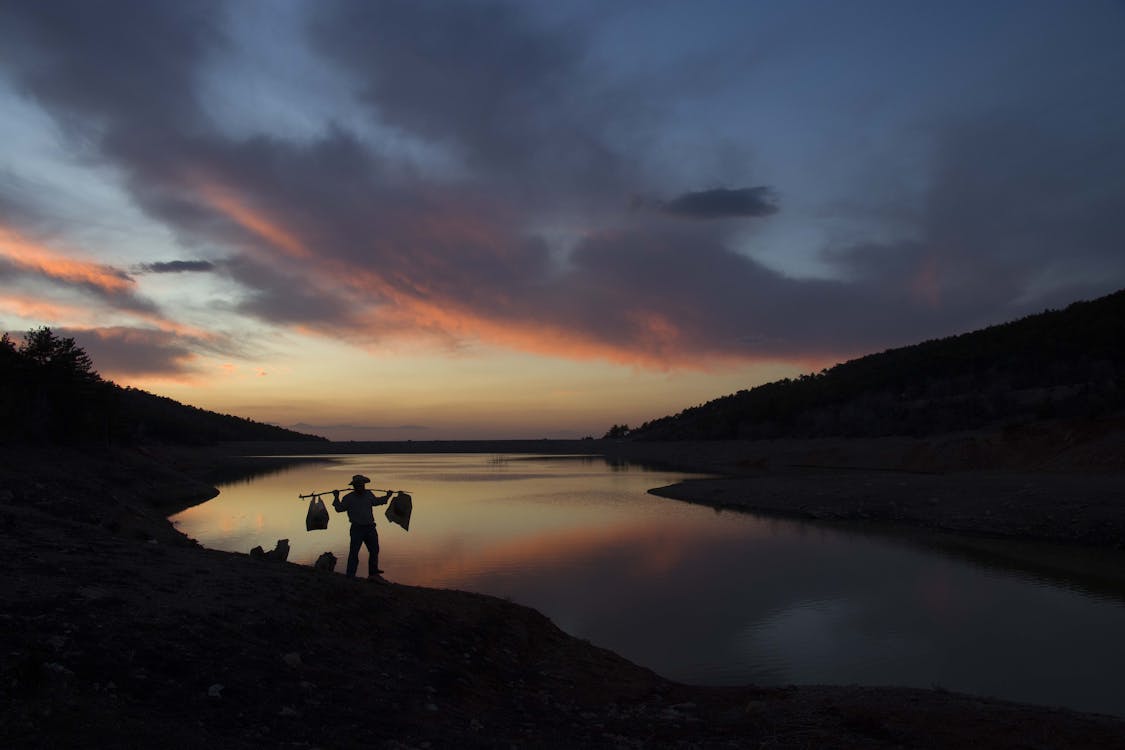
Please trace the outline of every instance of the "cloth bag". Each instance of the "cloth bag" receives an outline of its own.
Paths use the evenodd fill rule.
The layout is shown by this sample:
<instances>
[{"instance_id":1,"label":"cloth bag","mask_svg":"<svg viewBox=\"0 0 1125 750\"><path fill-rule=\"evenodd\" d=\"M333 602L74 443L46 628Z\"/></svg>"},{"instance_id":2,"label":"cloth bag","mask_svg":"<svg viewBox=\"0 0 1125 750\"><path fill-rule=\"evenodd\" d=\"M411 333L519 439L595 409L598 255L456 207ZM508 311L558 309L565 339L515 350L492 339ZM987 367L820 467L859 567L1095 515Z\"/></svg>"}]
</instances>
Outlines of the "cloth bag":
<instances>
[{"instance_id":1,"label":"cloth bag","mask_svg":"<svg viewBox=\"0 0 1125 750\"><path fill-rule=\"evenodd\" d=\"M385 513L386 518L391 522L400 525L403 529L408 531L412 512L412 499L409 494L402 492L398 492L390 502Z\"/></svg>"},{"instance_id":2,"label":"cloth bag","mask_svg":"<svg viewBox=\"0 0 1125 750\"><path fill-rule=\"evenodd\" d=\"M306 531L327 529L329 520L329 514L324 502L318 497L314 497L310 502L306 518Z\"/></svg>"}]
</instances>

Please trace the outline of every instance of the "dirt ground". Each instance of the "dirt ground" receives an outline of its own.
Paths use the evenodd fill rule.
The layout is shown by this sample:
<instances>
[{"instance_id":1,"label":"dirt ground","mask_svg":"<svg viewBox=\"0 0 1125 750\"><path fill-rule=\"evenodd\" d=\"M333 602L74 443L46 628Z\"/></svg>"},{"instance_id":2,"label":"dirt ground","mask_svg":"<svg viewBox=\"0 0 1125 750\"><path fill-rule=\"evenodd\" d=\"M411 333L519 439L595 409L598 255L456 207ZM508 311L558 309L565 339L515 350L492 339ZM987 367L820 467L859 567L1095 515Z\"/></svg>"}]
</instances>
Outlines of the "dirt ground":
<instances>
[{"instance_id":1,"label":"dirt ground","mask_svg":"<svg viewBox=\"0 0 1125 750\"><path fill-rule=\"evenodd\" d=\"M535 610L483 595L353 579L296 565L203 549L167 524L166 515L214 494L198 477L215 468L215 455L153 450L100 453L5 447L0 462L0 632L0 747L444 748L449 747L631 747L890 748L894 747L1125 748L1125 721L1117 718L1014 704L939 691L863 687L704 688L674 684L605 650L566 635Z\"/></svg>"}]
</instances>

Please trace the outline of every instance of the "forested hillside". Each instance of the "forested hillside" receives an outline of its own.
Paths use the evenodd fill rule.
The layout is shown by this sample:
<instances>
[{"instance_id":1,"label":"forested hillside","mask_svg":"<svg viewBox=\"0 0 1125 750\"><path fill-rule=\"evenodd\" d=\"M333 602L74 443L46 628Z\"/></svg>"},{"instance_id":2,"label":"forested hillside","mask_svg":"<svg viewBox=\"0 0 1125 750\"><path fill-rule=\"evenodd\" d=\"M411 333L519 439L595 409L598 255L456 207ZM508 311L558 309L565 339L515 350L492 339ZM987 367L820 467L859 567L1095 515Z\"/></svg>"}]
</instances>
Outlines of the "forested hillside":
<instances>
[{"instance_id":1,"label":"forested hillside","mask_svg":"<svg viewBox=\"0 0 1125 750\"><path fill-rule=\"evenodd\" d=\"M922 435L1060 417L1099 417L1125 410L1125 294L1124 290L1093 301L1075 303L1062 310L1050 311L977 331L865 356L816 373L769 383L689 408L676 415L653 420L628 433L634 439L668 440L746 439L794 437Z\"/></svg>"},{"instance_id":2,"label":"forested hillside","mask_svg":"<svg viewBox=\"0 0 1125 750\"><path fill-rule=\"evenodd\" d=\"M319 436L308 435L230 415L207 411L133 388L124 388L100 377L88 355L70 338L57 337L48 327L30 331L19 345L6 334L0 337L0 441L109 444L151 442L183 444L205 444L223 441L251 441L324 440Z\"/></svg>"}]
</instances>

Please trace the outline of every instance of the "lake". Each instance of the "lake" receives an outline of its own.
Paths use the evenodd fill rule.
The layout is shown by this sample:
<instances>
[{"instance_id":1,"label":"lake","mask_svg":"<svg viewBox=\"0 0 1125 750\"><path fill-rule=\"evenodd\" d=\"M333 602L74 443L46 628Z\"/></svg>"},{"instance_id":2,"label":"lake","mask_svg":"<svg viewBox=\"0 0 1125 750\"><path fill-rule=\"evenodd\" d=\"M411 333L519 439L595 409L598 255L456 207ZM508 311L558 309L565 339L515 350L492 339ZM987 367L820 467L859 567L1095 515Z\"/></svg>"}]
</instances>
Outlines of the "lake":
<instances>
[{"instance_id":1,"label":"lake","mask_svg":"<svg viewBox=\"0 0 1125 750\"><path fill-rule=\"evenodd\" d=\"M407 490L414 498L410 532L386 522L377 507L384 577L403 584L468 590L504 597L540 610L568 633L614 651L671 679L695 684L852 684L932 687L1125 716L1125 587L1117 571L1125 569L1121 552L1081 552L1025 543L1017 556L994 551L988 543L899 530L858 530L716 510L649 495L646 490L678 481L689 475L585 457L411 454L341 456L222 486L219 497L171 517L179 529L208 547L245 553L258 544L270 550L280 537L291 541L290 561L309 564L325 551L333 551L342 573L347 553L347 519L333 512L327 531L305 531L306 503L296 495L346 486L354 472L372 477L372 487ZM1070 575L1038 560L1067 557Z\"/></svg>"}]
</instances>

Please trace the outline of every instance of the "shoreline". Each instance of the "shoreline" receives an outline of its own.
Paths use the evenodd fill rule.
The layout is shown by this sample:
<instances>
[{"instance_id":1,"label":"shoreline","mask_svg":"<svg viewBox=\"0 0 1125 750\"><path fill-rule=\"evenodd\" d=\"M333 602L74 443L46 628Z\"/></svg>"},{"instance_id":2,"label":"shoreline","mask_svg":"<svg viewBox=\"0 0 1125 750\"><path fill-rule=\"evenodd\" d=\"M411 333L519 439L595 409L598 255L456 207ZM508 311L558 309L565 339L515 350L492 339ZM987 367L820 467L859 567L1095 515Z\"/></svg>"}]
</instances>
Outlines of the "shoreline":
<instances>
[{"instance_id":1,"label":"shoreline","mask_svg":"<svg viewBox=\"0 0 1125 750\"><path fill-rule=\"evenodd\" d=\"M0 469L0 551L10 575L0 578L0 633L9 647L0 659L6 676L0 739L12 747L87 747L159 744L166 747L475 747L716 747L773 745L779 747L1023 747L1044 741L1075 748L1125 746L1125 719L930 690L887 687L702 687L677 684L565 633L535 610L484 595L354 580L293 564L251 560L247 555L204 550L165 520L182 503L200 502L212 489L179 468L208 468L214 456L188 449L94 452L23 449L8 452Z\"/></svg>"},{"instance_id":2,"label":"shoreline","mask_svg":"<svg viewBox=\"0 0 1125 750\"><path fill-rule=\"evenodd\" d=\"M820 522L881 524L1005 540L1062 544L1116 551L1125 550L1125 475L1117 473L1091 474L1053 474L968 472L934 475L853 470L844 472L814 471L696 479L650 490L651 494L723 510L745 511Z\"/></svg>"},{"instance_id":3,"label":"shoreline","mask_svg":"<svg viewBox=\"0 0 1125 750\"><path fill-rule=\"evenodd\" d=\"M726 510L742 510L816 521L888 523L937 531L1125 550L1125 419L1098 421L1065 421L920 438L836 438L739 441L643 442L604 439L558 440L414 441L226 444L207 451L210 460L248 463L246 456L315 460L350 453L511 453L602 456L609 461L632 462L709 476L651 490L656 495Z\"/></svg>"}]
</instances>

